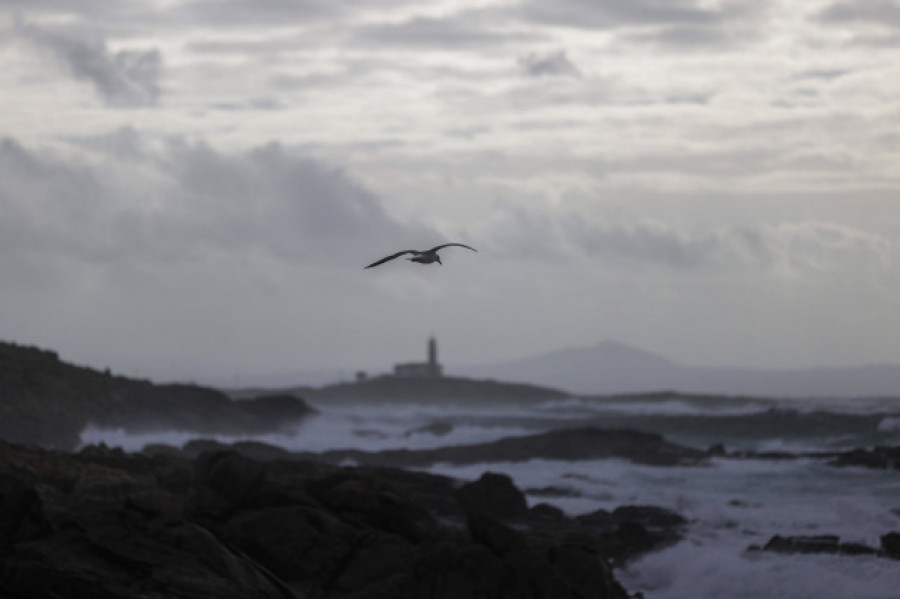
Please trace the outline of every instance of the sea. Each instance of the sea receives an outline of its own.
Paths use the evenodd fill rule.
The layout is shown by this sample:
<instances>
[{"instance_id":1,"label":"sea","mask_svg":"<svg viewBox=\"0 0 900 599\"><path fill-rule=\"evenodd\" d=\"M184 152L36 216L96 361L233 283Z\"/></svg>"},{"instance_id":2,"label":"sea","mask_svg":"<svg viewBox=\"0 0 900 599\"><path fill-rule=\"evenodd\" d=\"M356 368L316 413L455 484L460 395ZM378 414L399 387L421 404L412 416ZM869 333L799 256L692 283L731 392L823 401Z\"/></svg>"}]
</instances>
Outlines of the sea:
<instances>
[{"instance_id":1,"label":"sea","mask_svg":"<svg viewBox=\"0 0 900 599\"><path fill-rule=\"evenodd\" d=\"M533 460L519 463L489 461L468 465L437 464L422 470L472 481L486 471L506 473L525 491L530 504L551 503L571 516L627 505L653 505L673 509L690 520L683 541L617 568L615 575L630 593L640 593L647 599L900 599L900 561L869 555L789 555L747 550L752 545L763 545L774 535L838 535L842 542L856 542L879 548L881 535L900 530L900 471L831 466L825 459L810 457L788 459L715 457L706 464L690 466L646 466L619 459L572 461ZM247 437L215 437L223 443L252 439L299 451L352 448L372 451L399 448L415 449L476 443L573 427L625 428L660 433L668 440L703 449L720 444L730 453L790 452L804 454L880 445L900 445L900 399L871 398L783 400L650 394L611 398L571 398L531 404L435 404L430 402L394 404L315 404L321 413L282 433ZM84 444L101 443L136 452L149 443L184 444L194 436L177 432L136 435L117 430L86 429L81 437ZM564 490L554 497L545 494L548 487Z\"/></svg>"}]
</instances>

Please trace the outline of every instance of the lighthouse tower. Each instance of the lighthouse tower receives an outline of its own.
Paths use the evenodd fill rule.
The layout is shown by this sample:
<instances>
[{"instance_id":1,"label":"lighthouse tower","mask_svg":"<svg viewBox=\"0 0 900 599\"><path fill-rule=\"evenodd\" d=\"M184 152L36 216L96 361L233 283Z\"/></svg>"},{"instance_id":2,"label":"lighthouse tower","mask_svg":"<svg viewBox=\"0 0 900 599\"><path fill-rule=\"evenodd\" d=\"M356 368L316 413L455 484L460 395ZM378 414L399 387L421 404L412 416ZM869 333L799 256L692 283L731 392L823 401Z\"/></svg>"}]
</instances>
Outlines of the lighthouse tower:
<instances>
[{"instance_id":1,"label":"lighthouse tower","mask_svg":"<svg viewBox=\"0 0 900 599\"><path fill-rule=\"evenodd\" d=\"M429 366L433 369L440 369L437 359L437 344L436 340L433 336L429 338L428 345L428 362Z\"/></svg>"},{"instance_id":2,"label":"lighthouse tower","mask_svg":"<svg viewBox=\"0 0 900 599\"><path fill-rule=\"evenodd\" d=\"M394 367L394 376L408 378L438 378L442 376L442 367L438 361L437 341L433 336L429 338L427 346L427 362L423 362L396 364Z\"/></svg>"}]
</instances>

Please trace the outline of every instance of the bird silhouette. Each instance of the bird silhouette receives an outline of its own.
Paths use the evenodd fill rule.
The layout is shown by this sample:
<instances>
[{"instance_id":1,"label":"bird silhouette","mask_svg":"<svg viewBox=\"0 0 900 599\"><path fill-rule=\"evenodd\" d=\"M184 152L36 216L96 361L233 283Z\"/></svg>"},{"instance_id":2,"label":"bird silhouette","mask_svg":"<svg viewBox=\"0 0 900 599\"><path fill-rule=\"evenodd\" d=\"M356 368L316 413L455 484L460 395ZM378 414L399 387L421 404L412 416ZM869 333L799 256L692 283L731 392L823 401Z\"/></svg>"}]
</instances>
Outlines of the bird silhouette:
<instances>
[{"instance_id":1,"label":"bird silhouette","mask_svg":"<svg viewBox=\"0 0 900 599\"><path fill-rule=\"evenodd\" d=\"M371 268L407 254L413 254L408 260L423 264L430 264L435 262L442 264L440 257L437 252L445 247L454 246L463 247L478 252L474 248L460 243L446 243L427 250L422 251L416 250L404 250L385 257L365 267L366 268Z\"/></svg>"}]
</instances>

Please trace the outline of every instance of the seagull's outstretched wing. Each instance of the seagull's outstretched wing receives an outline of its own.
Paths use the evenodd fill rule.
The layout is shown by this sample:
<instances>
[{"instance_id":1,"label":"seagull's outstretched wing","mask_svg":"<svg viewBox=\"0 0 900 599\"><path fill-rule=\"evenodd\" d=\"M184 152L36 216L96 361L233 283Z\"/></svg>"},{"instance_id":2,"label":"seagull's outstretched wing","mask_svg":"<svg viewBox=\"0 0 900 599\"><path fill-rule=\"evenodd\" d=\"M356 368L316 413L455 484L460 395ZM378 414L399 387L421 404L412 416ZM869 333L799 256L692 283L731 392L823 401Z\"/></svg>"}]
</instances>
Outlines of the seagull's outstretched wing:
<instances>
[{"instance_id":1,"label":"seagull's outstretched wing","mask_svg":"<svg viewBox=\"0 0 900 599\"><path fill-rule=\"evenodd\" d=\"M414 253L418 253L414 250L404 250L388 256L381 259L365 267L366 268L371 268L389 261L394 259L405 254Z\"/></svg>"},{"instance_id":2,"label":"seagull's outstretched wing","mask_svg":"<svg viewBox=\"0 0 900 599\"><path fill-rule=\"evenodd\" d=\"M432 253L449 246L454 246L463 247L477 252L478 251L471 247L460 243L448 243L446 244L440 245L430 249L425 253Z\"/></svg>"}]
</instances>

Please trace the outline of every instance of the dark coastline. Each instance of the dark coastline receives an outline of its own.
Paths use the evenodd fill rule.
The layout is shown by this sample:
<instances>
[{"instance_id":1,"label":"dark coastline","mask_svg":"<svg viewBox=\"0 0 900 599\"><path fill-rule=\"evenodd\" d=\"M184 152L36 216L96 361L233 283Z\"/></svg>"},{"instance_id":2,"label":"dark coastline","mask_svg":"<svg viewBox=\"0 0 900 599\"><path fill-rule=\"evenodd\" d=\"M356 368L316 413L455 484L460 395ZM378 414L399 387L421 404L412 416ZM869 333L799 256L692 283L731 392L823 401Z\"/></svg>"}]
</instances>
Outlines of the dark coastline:
<instances>
[{"instance_id":1,"label":"dark coastline","mask_svg":"<svg viewBox=\"0 0 900 599\"><path fill-rule=\"evenodd\" d=\"M507 597L624 599L629 596L615 580L610 566L677 541L686 522L674 512L645 506L625 506L612 512L601 510L573 520L547 503L528 508L523 494L505 475L488 473L467 484L444 477L390 468L347 468L301 459L256 460L229 449L214 449L191 456L175 450L130 454L103 446L90 446L74 454L0 442L0 585L10 597L126 598L151 597L396 598Z\"/></svg>"}]
</instances>

